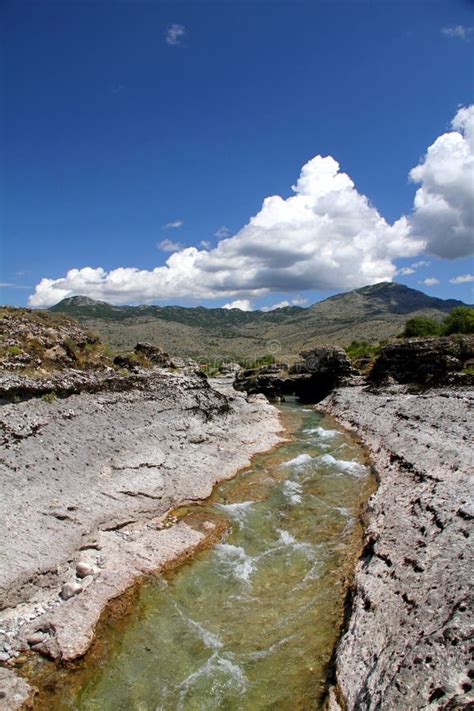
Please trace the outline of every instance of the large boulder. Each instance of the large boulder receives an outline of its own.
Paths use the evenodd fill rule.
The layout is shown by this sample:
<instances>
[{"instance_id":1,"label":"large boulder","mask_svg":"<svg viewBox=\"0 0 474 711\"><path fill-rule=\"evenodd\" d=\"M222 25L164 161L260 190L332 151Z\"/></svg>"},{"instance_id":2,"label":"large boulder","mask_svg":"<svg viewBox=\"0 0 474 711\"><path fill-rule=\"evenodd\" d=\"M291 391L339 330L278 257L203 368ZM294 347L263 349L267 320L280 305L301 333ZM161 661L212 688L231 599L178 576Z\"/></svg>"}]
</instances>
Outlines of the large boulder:
<instances>
[{"instance_id":1,"label":"large boulder","mask_svg":"<svg viewBox=\"0 0 474 711\"><path fill-rule=\"evenodd\" d=\"M171 360L169 354L163 351L159 347L146 343L137 343L134 350L136 354L141 354L153 364L163 367L169 367L171 364Z\"/></svg>"},{"instance_id":2,"label":"large boulder","mask_svg":"<svg viewBox=\"0 0 474 711\"><path fill-rule=\"evenodd\" d=\"M143 366L148 367L152 365L162 367L172 367L172 362L169 354L163 351L159 347L146 343L137 343L132 353L118 354L114 359L114 365L118 367L125 368L133 372L137 372Z\"/></svg>"},{"instance_id":3,"label":"large boulder","mask_svg":"<svg viewBox=\"0 0 474 711\"><path fill-rule=\"evenodd\" d=\"M450 383L469 384L473 377L464 371L469 370L470 361L474 358L474 335L457 335L449 337L429 337L405 339L383 346L370 374L370 381L378 383L391 378L399 383L406 384L418 384L424 386L434 386Z\"/></svg>"},{"instance_id":4,"label":"large boulder","mask_svg":"<svg viewBox=\"0 0 474 711\"><path fill-rule=\"evenodd\" d=\"M286 372L272 373L263 372L266 368L247 370L237 374L234 384L234 388L241 391L245 391L248 395L263 394L270 400L278 400L282 398L286 395L296 394L295 379Z\"/></svg>"},{"instance_id":5,"label":"large boulder","mask_svg":"<svg viewBox=\"0 0 474 711\"><path fill-rule=\"evenodd\" d=\"M280 369L275 372L274 368L267 366L260 369L246 370L238 374L235 385L237 389L246 391L248 394L263 393L270 399L277 399L293 393L305 402L317 402L322 399L347 376L351 375L352 367L350 359L342 348L331 346L321 346L309 351L305 351L300 354L303 360L298 362L289 369L285 364L281 364Z\"/></svg>"},{"instance_id":6,"label":"large boulder","mask_svg":"<svg viewBox=\"0 0 474 711\"><path fill-rule=\"evenodd\" d=\"M231 375L237 373L241 370L241 366L238 363L234 362L223 362L219 368L219 372L224 375Z\"/></svg>"},{"instance_id":7,"label":"large boulder","mask_svg":"<svg viewBox=\"0 0 474 711\"><path fill-rule=\"evenodd\" d=\"M290 366L286 363L273 363L268 365L260 367L260 372L269 374L274 373L278 373L282 371L288 371Z\"/></svg>"},{"instance_id":8,"label":"large boulder","mask_svg":"<svg viewBox=\"0 0 474 711\"><path fill-rule=\"evenodd\" d=\"M351 360L345 351L340 347L328 345L322 345L310 350L301 352L302 361L298 361L290 370L290 374L295 373L299 374L303 373L324 376L332 380L337 380L351 374L352 370Z\"/></svg>"}]
</instances>

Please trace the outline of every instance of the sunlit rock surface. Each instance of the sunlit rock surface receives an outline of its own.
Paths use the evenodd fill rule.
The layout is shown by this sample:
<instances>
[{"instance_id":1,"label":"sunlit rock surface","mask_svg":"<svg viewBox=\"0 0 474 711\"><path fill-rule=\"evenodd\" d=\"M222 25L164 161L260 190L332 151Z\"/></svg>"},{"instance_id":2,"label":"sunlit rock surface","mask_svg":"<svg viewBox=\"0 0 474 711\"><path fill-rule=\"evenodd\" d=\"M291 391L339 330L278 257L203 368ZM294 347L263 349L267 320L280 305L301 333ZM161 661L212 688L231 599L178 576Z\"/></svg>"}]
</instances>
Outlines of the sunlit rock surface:
<instances>
[{"instance_id":1,"label":"sunlit rock surface","mask_svg":"<svg viewBox=\"0 0 474 711\"><path fill-rule=\"evenodd\" d=\"M465 389L430 389L423 393L414 393L401 385L378 390L356 387L338 389L320 405L355 431L370 448L380 480L379 488L370 503L370 522L366 535L365 551L357 569L351 615L348 628L337 649L337 686L349 709L368 709L399 710L471 708L474 701L470 663L472 545L470 541L474 513L472 495L472 420L473 392Z\"/></svg>"}]
</instances>

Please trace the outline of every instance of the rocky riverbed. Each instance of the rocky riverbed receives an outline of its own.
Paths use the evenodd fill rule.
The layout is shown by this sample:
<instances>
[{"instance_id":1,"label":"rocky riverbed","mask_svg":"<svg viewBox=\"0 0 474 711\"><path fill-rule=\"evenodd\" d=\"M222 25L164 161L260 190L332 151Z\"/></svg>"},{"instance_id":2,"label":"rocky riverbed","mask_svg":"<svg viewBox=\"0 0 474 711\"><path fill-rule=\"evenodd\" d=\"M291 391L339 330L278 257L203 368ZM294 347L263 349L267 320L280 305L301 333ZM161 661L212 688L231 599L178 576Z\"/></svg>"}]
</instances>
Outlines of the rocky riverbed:
<instances>
[{"instance_id":1,"label":"rocky riverbed","mask_svg":"<svg viewBox=\"0 0 474 711\"><path fill-rule=\"evenodd\" d=\"M232 388L233 375L211 384L191 363L187 371L157 367L166 354L147 346L112 361L100 343L65 322L51 325L49 317L7 313L3 320L7 336L15 322L20 330L4 347L0 359L1 496L0 585L0 711L28 707L35 690L16 672L30 656L39 653L67 663L86 653L103 609L142 576L190 553L217 535L211 520L192 527L172 516L172 510L182 503L207 498L216 482L233 476L257 452L268 450L282 438L277 411L260 392L278 398L292 392L311 403L336 388L319 406L357 434L370 449L380 486L371 500L367 517L365 547L347 601L347 627L335 653L335 677L329 700L331 709L387 711L472 708L474 671L469 667L471 532L474 509L468 479L472 465L471 421L474 338L414 339L384 347L369 378L355 375L344 352L329 345L304 354L304 360L288 370L244 372L238 379L239 393Z\"/></svg>"},{"instance_id":2,"label":"rocky riverbed","mask_svg":"<svg viewBox=\"0 0 474 711\"><path fill-rule=\"evenodd\" d=\"M347 629L338 646L336 657L336 683L331 693L330 708L352 710L367 709L400 710L473 708L472 629L472 520L474 513L472 494L472 410L474 395L472 390L447 387L421 391L405 386L391 384L379 388L360 386L339 388L318 406L357 434L370 449L379 480L379 488L370 501L364 553L357 567Z\"/></svg>"},{"instance_id":3,"label":"rocky riverbed","mask_svg":"<svg viewBox=\"0 0 474 711\"><path fill-rule=\"evenodd\" d=\"M123 593L138 577L196 549L212 532L212 524L199 530L170 518L168 513L180 503L207 498L216 482L229 477L248 464L253 454L270 449L280 438L281 427L277 411L261 396L244 396L224 381L215 389L200 373L180 374L155 368L133 376L139 380L139 388L74 395L49 402L39 398L3 405L0 414L3 444L0 471L2 494L0 501L2 524L0 551L0 661L6 665L0 671L0 708L12 710L26 701L33 691L12 671L24 653L38 652L66 662L84 654L92 641L95 625L108 602Z\"/></svg>"}]
</instances>

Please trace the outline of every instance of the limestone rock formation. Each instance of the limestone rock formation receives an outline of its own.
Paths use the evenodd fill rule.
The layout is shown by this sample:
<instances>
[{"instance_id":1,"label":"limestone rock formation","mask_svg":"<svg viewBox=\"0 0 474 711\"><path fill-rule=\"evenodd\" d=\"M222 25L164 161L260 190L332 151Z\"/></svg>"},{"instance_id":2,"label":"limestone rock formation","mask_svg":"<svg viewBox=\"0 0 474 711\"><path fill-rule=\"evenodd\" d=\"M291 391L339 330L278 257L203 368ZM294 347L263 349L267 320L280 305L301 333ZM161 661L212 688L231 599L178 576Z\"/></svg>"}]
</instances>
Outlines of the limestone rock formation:
<instances>
[{"instance_id":1,"label":"limestone rock formation","mask_svg":"<svg viewBox=\"0 0 474 711\"><path fill-rule=\"evenodd\" d=\"M238 374L236 381L236 388L245 391L250 394L262 393L270 399L275 399L291 394L295 394L302 400L308 402L317 402L326 396L342 379L351 374L352 370L351 360L342 348L327 345L318 347L301 353L302 360L289 368L286 364L278 364L257 369L246 370Z\"/></svg>"},{"instance_id":2,"label":"limestone rock formation","mask_svg":"<svg viewBox=\"0 0 474 711\"><path fill-rule=\"evenodd\" d=\"M29 371L41 369L51 370L67 368L94 369L110 366L111 362L106 353L106 349L100 342L98 337L70 318L45 312L9 307L1 307L0 312L0 367L5 371L20 373L26 369Z\"/></svg>"},{"instance_id":3,"label":"limestone rock formation","mask_svg":"<svg viewBox=\"0 0 474 711\"><path fill-rule=\"evenodd\" d=\"M122 368L126 368L132 371L136 371L141 366L149 366L172 367L172 361L170 356L160 348L147 343L137 343L133 352L116 355L114 359L114 365Z\"/></svg>"},{"instance_id":4,"label":"limestone rock formation","mask_svg":"<svg viewBox=\"0 0 474 711\"><path fill-rule=\"evenodd\" d=\"M338 690L347 711L453 710L474 708L470 636L473 630L471 617L473 551L469 541L473 534L474 504L472 496L472 436L470 415L474 402L473 390L458 388L428 389L415 395L411 387L391 384L388 388L347 387L335 390L320 406L354 431L370 449L380 481L378 491L371 497L365 549L356 572L347 630L337 648L336 671Z\"/></svg>"},{"instance_id":5,"label":"limestone rock formation","mask_svg":"<svg viewBox=\"0 0 474 711\"><path fill-rule=\"evenodd\" d=\"M0 513L2 519L0 587L0 651L7 659L25 649L68 660L84 654L92 639L94 628L107 601L124 591L139 575L149 572L198 545L206 535L175 521L168 528L162 525L168 511L182 502L208 497L216 481L230 476L248 464L253 453L268 449L278 441L281 427L277 412L263 399L253 400L233 390L231 381L223 393L212 386L201 372L185 374L157 368L123 376L116 374L93 383L96 392L82 392L50 402L37 398L24 402L3 404L0 415L0 438L2 442Z\"/></svg>"},{"instance_id":6,"label":"limestone rock formation","mask_svg":"<svg viewBox=\"0 0 474 711\"><path fill-rule=\"evenodd\" d=\"M344 349L336 346L328 345L322 345L310 350L300 352L300 354L303 360L298 362L290 369L290 373L305 373L323 375L334 380L338 380L342 377L350 374L352 368L350 359Z\"/></svg>"},{"instance_id":7,"label":"limestone rock formation","mask_svg":"<svg viewBox=\"0 0 474 711\"><path fill-rule=\"evenodd\" d=\"M449 337L429 337L398 340L383 347L375 363L370 375L371 381L377 383L381 382L390 377L399 383L413 383L425 386L435 386L451 382L461 384L471 384L474 380L468 373L462 374L474 357L474 336L466 335L458 335Z\"/></svg>"},{"instance_id":8,"label":"limestone rock formation","mask_svg":"<svg viewBox=\"0 0 474 711\"><path fill-rule=\"evenodd\" d=\"M241 370L241 366L237 363L233 362L225 362L220 366L219 371L220 373L225 375L239 372Z\"/></svg>"},{"instance_id":9,"label":"limestone rock formation","mask_svg":"<svg viewBox=\"0 0 474 711\"><path fill-rule=\"evenodd\" d=\"M99 371L85 371L74 369L67 369L44 374L42 377L21 375L0 370L0 398L7 401L28 399L33 397L60 398L86 393L115 392L126 392L132 390L145 391L155 376L155 371L136 367L132 372L119 373L110 368Z\"/></svg>"}]
</instances>

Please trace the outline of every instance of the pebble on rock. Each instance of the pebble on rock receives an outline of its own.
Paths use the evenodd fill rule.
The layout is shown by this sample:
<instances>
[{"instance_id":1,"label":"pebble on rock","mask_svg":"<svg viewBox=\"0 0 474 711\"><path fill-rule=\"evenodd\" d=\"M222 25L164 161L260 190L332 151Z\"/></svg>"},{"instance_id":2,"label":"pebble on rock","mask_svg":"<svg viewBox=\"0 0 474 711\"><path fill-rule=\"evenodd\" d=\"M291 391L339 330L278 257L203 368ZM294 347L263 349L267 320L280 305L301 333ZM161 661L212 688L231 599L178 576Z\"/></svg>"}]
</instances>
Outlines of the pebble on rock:
<instances>
[{"instance_id":1,"label":"pebble on rock","mask_svg":"<svg viewBox=\"0 0 474 711\"><path fill-rule=\"evenodd\" d=\"M61 592L61 596L65 601L72 597L82 592L83 588L79 583L74 582L70 582L63 585Z\"/></svg>"},{"instance_id":2,"label":"pebble on rock","mask_svg":"<svg viewBox=\"0 0 474 711\"><path fill-rule=\"evenodd\" d=\"M42 643L45 639L46 635L42 632L37 632L28 636L27 641L30 646L31 646Z\"/></svg>"},{"instance_id":3,"label":"pebble on rock","mask_svg":"<svg viewBox=\"0 0 474 711\"><path fill-rule=\"evenodd\" d=\"M94 574L94 570L92 566L85 562L81 561L79 561L76 566L76 573L79 578L84 578L86 577Z\"/></svg>"},{"instance_id":4,"label":"pebble on rock","mask_svg":"<svg viewBox=\"0 0 474 711\"><path fill-rule=\"evenodd\" d=\"M28 661L28 657L24 655L17 655L14 661L15 666L24 664Z\"/></svg>"}]
</instances>

